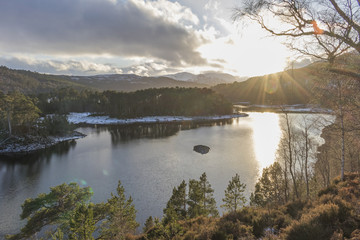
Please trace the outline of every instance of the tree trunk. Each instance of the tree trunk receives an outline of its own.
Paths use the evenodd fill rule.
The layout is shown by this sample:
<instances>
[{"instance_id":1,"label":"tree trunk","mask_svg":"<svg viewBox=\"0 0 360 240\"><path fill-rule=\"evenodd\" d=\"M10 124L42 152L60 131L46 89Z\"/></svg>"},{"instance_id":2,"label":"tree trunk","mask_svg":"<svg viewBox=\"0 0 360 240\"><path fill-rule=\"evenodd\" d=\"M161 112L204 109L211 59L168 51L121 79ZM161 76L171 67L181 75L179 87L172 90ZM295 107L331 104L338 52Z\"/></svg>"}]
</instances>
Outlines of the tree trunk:
<instances>
[{"instance_id":1,"label":"tree trunk","mask_svg":"<svg viewBox=\"0 0 360 240\"><path fill-rule=\"evenodd\" d=\"M285 190L284 188L285 199L285 203L289 202L288 201L288 186L287 171L287 162L285 158L284 165L284 182L285 188L284 186Z\"/></svg>"},{"instance_id":2,"label":"tree trunk","mask_svg":"<svg viewBox=\"0 0 360 240\"><path fill-rule=\"evenodd\" d=\"M292 143L292 138L291 129L287 113L285 113L287 127L288 133L288 142L289 160L289 168L290 174L292 178L294 190L295 195L298 200L299 197L297 189L296 181L294 173L292 168L293 166L293 160Z\"/></svg>"},{"instance_id":3,"label":"tree trunk","mask_svg":"<svg viewBox=\"0 0 360 240\"><path fill-rule=\"evenodd\" d=\"M8 110L7 115L8 127L9 133L9 137L11 137L12 133L11 121L10 117L10 113Z\"/></svg>"},{"instance_id":4,"label":"tree trunk","mask_svg":"<svg viewBox=\"0 0 360 240\"><path fill-rule=\"evenodd\" d=\"M340 80L338 80L338 87L339 105L340 115L341 133L341 181L344 181L344 176L345 158L345 136L344 117L343 100L342 89L342 85Z\"/></svg>"},{"instance_id":5,"label":"tree trunk","mask_svg":"<svg viewBox=\"0 0 360 240\"><path fill-rule=\"evenodd\" d=\"M345 160L345 134L343 114L341 113L340 119L341 121L341 143L342 147L341 164L341 181L344 181L344 176ZM342 113L342 110L341 111Z\"/></svg>"},{"instance_id":6,"label":"tree trunk","mask_svg":"<svg viewBox=\"0 0 360 240\"><path fill-rule=\"evenodd\" d=\"M309 200L309 187L308 170L308 162L309 146L310 143L309 142L308 130L306 126L305 133L305 173L306 189L307 197Z\"/></svg>"}]
</instances>

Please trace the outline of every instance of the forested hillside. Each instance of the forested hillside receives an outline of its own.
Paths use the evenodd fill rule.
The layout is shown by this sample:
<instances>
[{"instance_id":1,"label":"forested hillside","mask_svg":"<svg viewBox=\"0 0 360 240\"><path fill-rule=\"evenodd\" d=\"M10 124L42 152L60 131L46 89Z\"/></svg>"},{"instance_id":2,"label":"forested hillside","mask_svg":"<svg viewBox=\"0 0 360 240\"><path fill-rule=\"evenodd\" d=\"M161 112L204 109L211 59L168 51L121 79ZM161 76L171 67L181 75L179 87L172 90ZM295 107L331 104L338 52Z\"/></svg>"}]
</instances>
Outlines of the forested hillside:
<instances>
[{"instance_id":1,"label":"forested hillside","mask_svg":"<svg viewBox=\"0 0 360 240\"><path fill-rule=\"evenodd\" d=\"M48 92L53 90L67 87L71 87L77 89L108 90L129 92L134 91L151 88L180 87L207 87L207 84L182 81L178 81L167 77L147 77L129 74L114 74L90 76L76 76L58 75L42 74L35 72L20 70L15 70L2 66L0 69L0 91L5 93L13 91L17 91L28 94L32 94Z\"/></svg>"},{"instance_id":2,"label":"forested hillside","mask_svg":"<svg viewBox=\"0 0 360 240\"><path fill-rule=\"evenodd\" d=\"M281 72L257 77L253 77L243 82L237 82L229 84L220 84L212 88L214 91L223 95L230 101L234 103L239 102L248 102L252 104L264 104L268 105L275 104L304 104L317 101L316 97L320 87L325 87L324 83L336 72L344 73L349 75L343 75L344 80L350 77L359 78L360 70L360 54L352 52L354 53L348 53L338 57L335 62L333 67L330 70L327 62L320 62L314 63L306 67L298 69L291 69Z\"/></svg>"},{"instance_id":3,"label":"forested hillside","mask_svg":"<svg viewBox=\"0 0 360 240\"><path fill-rule=\"evenodd\" d=\"M15 70L2 66L0 68L0 91L5 93L15 91L17 91L28 94L31 93L35 93L48 92L55 89L66 87L71 87L79 89L83 89L87 86L77 83L75 83L69 80L62 76L58 76L52 75L42 74L34 72L22 70Z\"/></svg>"}]
</instances>

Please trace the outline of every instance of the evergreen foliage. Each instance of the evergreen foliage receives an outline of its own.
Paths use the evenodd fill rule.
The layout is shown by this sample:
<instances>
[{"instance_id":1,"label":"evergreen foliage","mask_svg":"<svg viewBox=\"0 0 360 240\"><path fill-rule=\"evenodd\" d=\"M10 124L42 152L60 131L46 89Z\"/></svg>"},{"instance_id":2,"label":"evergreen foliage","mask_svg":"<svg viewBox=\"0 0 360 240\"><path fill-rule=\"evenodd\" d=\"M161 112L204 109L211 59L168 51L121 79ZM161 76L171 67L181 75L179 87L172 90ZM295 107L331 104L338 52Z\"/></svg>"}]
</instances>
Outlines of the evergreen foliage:
<instances>
[{"instance_id":1,"label":"evergreen foliage","mask_svg":"<svg viewBox=\"0 0 360 240\"><path fill-rule=\"evenodd\" d=\"M186 189L187 185L185 181L183 180L181 184L176 188L174 187L170 200L168 201L166 209L172 209L170 212L170 210L166 212L168 213L163 213L167 216L169 213L174 211L174 213L177 217L179 219L186 219L187 213L186 204L187 206L187 196Z\"/></svg>"},{"instance_id":2,"label":"evergreen foliage","mask_svg":"<svg viewBox=\"0 0 360 240\"><path fill-rule=\"evenodd\" d=\"M246 202L246 197L245 199L244 193L246 186L245 184L241 183L240 178L238 174L236 174L229 182L229 183L226 190L225 191L225 198L223 198L224 205L223 203L222 207L229 212L233 211L236 211L242 207L243 207Z\"/></svg>"},{"instance_id":3,"label":"evergreen foliage","mask_svg":"<svg viewBox=\"0 0 360 240\"><path fill-rule=\"evenodd\" d=\"M147 232L152 228L153 228L155 224L153 219L152 216L149 216L145 222L143 229L144 234L145 233Z\"/></svg>"},{"instance_id":4,"label":"evergreen foliage","mask_svg":"<svg viewBox=\"0 0 360 240\"><path fill-rule=\"evenodd\" d=\"M131 198L125 199L124 189L119 181L117 189L117 194L111 194L111 198L105 203L94 204L89 202L92 195L92 191L90 187L80 188L76 183L64 184L51 188L50 193L46 194L45 193L39 194L37 198L31 199L27 199L22 206L23 210L21 216L22 219L27 219L27 223L18 234L7 236L7 239L31 239L39 233L43 234L44 229L50 232L50 237L55 240L70 239L87 240L94 239L95 232L101 235L96 239L124 239L129 234L133 234L139 225L136 221L136 211Z\"/></svg>"},{"instance_id":5,"label":"evergreen foliage","mask_svg":"<svg viewBox=\"0 0 360 240\"><path fill-rule=\"evenodd\" d=\"M39 102L38 103L39 108L45 113L53 113L66 114L70 112L96 112L109 115L112 117L125 118L131 118L147 116L175 116L192 116L211 115L232 114L232 105L220 95L209 89L191 88L172 88L150 89L136 91L127 93L111 91L97 92L86 90L79 91L71 88L65 88L46 94L42 94L38 95Z\"/></svg>"},{"instance_id":6,"label":"evergreen foliage","mask_svg":"<svg viewBox=\"0 0 360 240\"><path fill-rule=\"evenodd\" d=\"M31 128L39 117L40 112L39 108L35 104L35 99L29 97L24 95L19 92L13 92L6 94L0 93L0 120L3 126L7 128L10 136L14 133L19 134L25 134L30 132Z\"/></svg>"},{"instance_id":7,"label":"evergreen foliage","mask_svg":"<svg viewBox=\"0 0 360 240\"><path fill-rule=\"evenodd\" d=\"M75 209L72 217L70 221L70 230L69 239L80 240L92 240L94 239L93 234L95 230L95 221L93 215L93 204L86 204L82 203Z\"/></svg>"},{"instance_id":8,"label":"evergreen foliage","mask_svg":"<svg viewBox=\"0 0 360 240\"><path fill-rule=\"evenodd\" d=\"M251 194L250 199L250 204L257 206L265 206L269 204L281 204L285 203L285 196L284 181L282 173L282 169L279 163L277 161L267 168L264 168L262 174L261 178L259 179L255 185L255 191Z\"/></svg>"},{"instance_id":9,"label":"evergreen foliage","mask_svg":"<svg viewBox=\"0 0 360 240\"><path fill-rule=\"evenodd\" d=\"M139 225L136 221L136 211L134 206L132 202L133 201L130 196L127 200L125 194L125 190L120 181L119 180L117 188L117 194L111 194L111 198L107 202L105 205L105 220L102 224L101 229L101 239L114 239L112 240L120 239L124 239L127 233L134 233L136 229Z\"/></svg>"},{"instance_id":10,"label":"evergreen foliage","mask_svg":"<svg viewBox=\"0 0 360 240\"><path fill-rule=\"evenodd\" d=\"M42 193L37 196L37 198L26 199L22 207L21 219L27 219L27 222L18 234L9 237L9 239L26 239L31 237L38 232L45 226L59 226L63 231L67 231L72 214L79 205L90 200L92 193L91 189L89 187L81 188L75 183L65 184L64 184L51 188L49 194Z\"/></svg>"},{"instance_id":11,"label":"evergreen foliage","mask_svg":"<svg viewBox=\"0 0 360 240\"><path fill-rule=\"evenodd\" d=\"M205 172L201 175L199 180L195 180L193 179L189 181L189 185L188 206L189 204L188 212L190 217L193 218L199 216L207 216L211 215L214 216L218 216L218 211L216 207L216 202L213 196L214 191L211 186L207 179L206 173Z\"/></svg>"}]
</instances>

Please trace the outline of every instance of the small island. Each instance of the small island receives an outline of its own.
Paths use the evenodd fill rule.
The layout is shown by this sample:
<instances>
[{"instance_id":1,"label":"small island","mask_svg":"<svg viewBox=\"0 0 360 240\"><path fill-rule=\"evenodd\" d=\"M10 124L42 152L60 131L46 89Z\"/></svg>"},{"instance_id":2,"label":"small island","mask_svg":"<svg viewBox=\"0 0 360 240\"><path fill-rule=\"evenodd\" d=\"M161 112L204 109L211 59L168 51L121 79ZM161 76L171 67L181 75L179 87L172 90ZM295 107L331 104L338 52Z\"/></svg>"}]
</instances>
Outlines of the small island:
<instances>
[{"instance_id":1,"label":"small island","mask_svg":"<svg viewBox=\"0 0 360 240\"><path fill-rule=\"evenodd\" d=\"M193 151L203 154L207 154L209 152L210 148L210 147L203 145L197 145L193 147Z\"/></svg>"}]
</instances>

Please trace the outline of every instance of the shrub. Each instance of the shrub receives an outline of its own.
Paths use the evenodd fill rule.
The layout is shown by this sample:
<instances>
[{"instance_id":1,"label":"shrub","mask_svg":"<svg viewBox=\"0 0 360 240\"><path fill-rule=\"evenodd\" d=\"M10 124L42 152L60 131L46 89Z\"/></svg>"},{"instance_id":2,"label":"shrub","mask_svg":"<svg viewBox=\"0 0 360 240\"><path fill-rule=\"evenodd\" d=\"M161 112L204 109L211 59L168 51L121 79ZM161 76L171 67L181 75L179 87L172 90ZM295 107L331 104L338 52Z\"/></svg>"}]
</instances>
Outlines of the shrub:
<instances>
[{"instance_id":1,"label":"shrub","mask_svg":"<svg viewBox=\"0 0 360 240\"><path fill-rule=\"evenodd\" d=\"M287 234L286 239L296 240L309 239L330 239L336 229L336 227L339 217L339 207L333 203L329 203L320 205L313 209L309 212L303 215L299 221L295 221L285 230Z\"/></svg>"},{"instance_id":2,"label":"shrub","mask_svg":"<svg viewBox=\"0 0 360 240\"><path fill-rule=\"evenodd\" d=\"M291 202L285 205L285 213L290 215L293 219L299 219L301 216L303 210L306 205L306 202L304 201L293 201L295 202Z\"/></svg>"}]
</instances>

